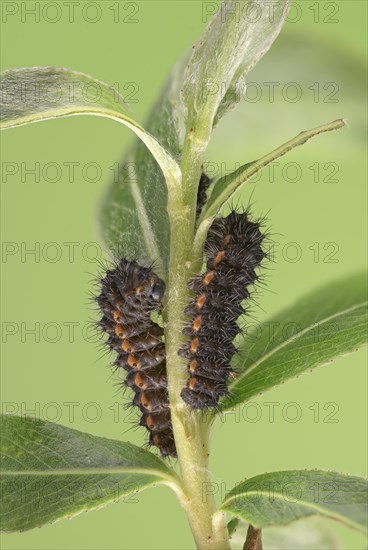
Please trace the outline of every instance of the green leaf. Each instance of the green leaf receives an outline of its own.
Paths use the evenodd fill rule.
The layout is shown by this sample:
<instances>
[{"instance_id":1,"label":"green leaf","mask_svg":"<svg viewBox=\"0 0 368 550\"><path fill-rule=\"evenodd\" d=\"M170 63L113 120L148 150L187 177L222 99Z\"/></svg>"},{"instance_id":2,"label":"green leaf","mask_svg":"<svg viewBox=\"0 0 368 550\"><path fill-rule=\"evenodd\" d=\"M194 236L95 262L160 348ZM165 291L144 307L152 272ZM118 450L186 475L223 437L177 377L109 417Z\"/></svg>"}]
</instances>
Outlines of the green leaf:
<instances>
[{"instance_id":1,"label":"green leaf","mask_svg":"<svg viewBox=\"0 0 368 550\"><path fill-rule=\"evenodd\" d=\"M71 517L81 512L90 510L111 502L155 484L165 484L175 488L175 474L155 455L131 444L94 436L51 423L33 419L1 415L0 420L2 434L1 445L1 531L19 531L41 526L61 518Z\"/></svg>"},{"instance_id":2,"label":"green leaf","mask_svg":"<svg viewBox=\"0 0 368 550\"><path fill-rule=\"evenodd\" d=\"M169 254L170 230L167 209L167 189L162 172L152 156L138 139L129 155L125 157L121 164L118 176L109 189L100 213L101 230L105 241L111 250L117 250L120 255L135 259L140 263L147 266L151 261L164 278L167 267ZM179 159L181 151L180 129L183 125L183 112L180 95L180 87L184 64L175 67L151 113L146 125L147 130L158 139L174 158Z\"/></svg>"},{"instance_id":3,"label":"green leaf","mask_svg":"<svg viewBox=\"0 0 368 550\"><path fill-rule=\"evenodd\" d=\"M186 72L183 89L184 104L188 107L187 128L196 128L202 125L212 128L213 123L218 121L224 113L231 109L239 100L239 88L243 88L245 75L249 72L269 49L281 30L287 11L289 0L277 0L270 5L257 3L252 0L223 0L217 13L211 20L203 35L194 48Z\"/></svg>"},{"instance_id":4,"label":"green leaf","mask_svg":"<svg viewBox=\"0 0 368 550\"><path fill-rule=\"evenodd\" d=\"M240 521L239 518L234 517L228 522L227 527L229 536L232 536L236 531Z\"/></svg>"},{"instance_id":5,"label":"green leaf","mask_svg":"<svg viewBox=\"0 0 368 550\"><path fill-rule=\"evenodd\" d=\"M64 68L46 67L35 67L3 71L0 79L1 101L1 115L0 124L1 130L63 116L83 115L93 115L109 117L122 123L135 132L154 156L164 174L169 189L175 189L180 183L181 172L176 162L154 137L148 133L129 115L123 98L112 87L85 74Z\"/></svg>"},{"instance_id":6,"label":"green leaf","mask_svg":"<svg viewBox=\"0 0 368 550\"><path fill-rule=\"evenodd\" d=\"M259 528L269 526L284 525L301 518L313 515L325 516L345 523L349 526L362 531L367 530L367 496L368 484L366 479L355 476L319 470L305 471L292 470L262 474L248 480L234 487L226 497L222 506L224 510L228 511Z\"/></svg>"},{"instance_id":7,"label":"green leaf","mask_svg":"<svg viewBox=\"0 0 368 550\"><path fill-rule=\"evenodd\" d=\"M232 395L222 404L222 410L226 410L309 369L331 361L335 356L353 351L367 340L367 278L365 273L360 273L327 285L315 290L292 306L278 314L249 334L240 346L234 364L238 377L230 389Z\"/></svg>"},{"instance_id":8,"label":"green leaf","mask_svg":"<svg viewBox=\"0 0 368 550\"><path fill-rule=\"evenodd\" d=\"M342 549L342 547L329 525L326 525L327 522L316 516L315 517L297 521L287 526L277 527L270 527L262 530L262 536L264 547L268 550L327 550L337 550Z\"/></svg>"},{"instance_id":9,"label":"green leaf","mask_svg":"<svg viewBox=\"0 0 368 550\"><path fill-rule=\"evenodd\" d=\"M262 540L264 548L268 550L338 550L342 548L331 528L331 524L324 518L316 516L305 519L298 520L286 526L281 526L267 527L262 529ZM232 546L233 550L242 549L247 535L248 524L241 522L238 526L235 534L232 538Z\"/></svg>"},{"instance_id":10,"label":"green leaf","mask_svg":"<svg viewBox=\"0 0 368 550\"><path fill-rule=\"evenodd\" d=\"M216 215L223 206L231 199L235 192L239 191L242 186L266 166L287 153L294 148L304 144L310 139L322 133L338 129L343 127L347 124L344 119L339 119L334 121L300 133L294 138L283 144L263 157L257 160L243 165L233 172L222 177L213 185L213 189L202 215L200 221Z\"/></svg>"}]
</instances>

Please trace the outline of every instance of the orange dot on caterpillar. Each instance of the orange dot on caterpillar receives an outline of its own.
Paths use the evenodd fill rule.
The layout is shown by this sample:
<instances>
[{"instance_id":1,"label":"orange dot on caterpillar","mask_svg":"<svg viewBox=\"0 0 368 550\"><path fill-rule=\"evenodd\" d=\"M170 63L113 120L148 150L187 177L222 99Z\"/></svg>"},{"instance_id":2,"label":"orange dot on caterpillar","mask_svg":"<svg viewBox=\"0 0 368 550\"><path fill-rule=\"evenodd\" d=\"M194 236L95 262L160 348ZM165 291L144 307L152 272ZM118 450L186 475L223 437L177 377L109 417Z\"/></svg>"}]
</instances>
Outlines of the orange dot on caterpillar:
<instances>
[{"instance_id":1,"label":"orange dot on caterpillar","mask_svg":"<svg viewBox=\"0 0 368 550\"><path fill-rule=\"evenodd\" d=\"M116 336L117 336L122 339L126 338L126 331L124 331L122 326L118 324L117 324L115 328L115 332Z\"/></svg>"},{"instance_id":2,"label":"orange dot on caterpillar","mask_svg":"<svg viewBox=\"0 0 368 550\"><path fill-rule=\"evenodd\" d=\"M197 309L201 309L204 305L206 301L206 297L207 298L205 293L201 293L197 299L196 304Z\"/></svg>"},{"instance_id":3,"label":"orange dot on caterpillar","mask_svg":"<svg viewBox=\"0 0 368 550\"><path fill-rule=\"evenodd\" d=\"M134 347L130 342L129 340L123 340L121 346L121 347L123 351L131 353L135 351L134 348Z\"/></svg>"},{"instance_id":4,"label":"orange dot on caterpillar","mask_svg":"<svg viewBox=\"0 0 368 550\"><path fill-rule=\"evenodd\" d=\"M116 322L120 322L120 312L119 310L115 310L114 312L113 310L113 317Z\"/></svg>"},{"instance_id":5,"label":"orange dot on caterpillar","mask_svg":"<svg viewBox=\"0 0 368 550\"><path fill-rule=\"evenodd\" d=\"M198 333L201 327L202 321L202 316L200 315L194 320L193 325L193 331Z\"/></svg>"},{"instance_id":6,"label":"orange dot on caterpillar","mask_svg":"<svg viewBox=\"0 0 368 550\"><path fill-rule=\"evenodd\" d=\"M141 423L154 432L161 432L169 428L169 421L170 419L167 411L163 412L144 415Z\"/></svg>"},{"instance_id":7,"label":"orange dot on caterpillar","mask_svg":"<svg viewBox=\"0 0 368 550\"><path fill-rule=\"evenodd\" d=\"M214 271L210 271L206 273L203 279L203 282L206 286L210 284L214 278L215 277L215 273Z\"/></svg>"},{"instance_id":8,"label":"orange dot on caterpillar","mask_svg":"<svg viewBox=\"0 0 368 550\"><path fill-rule=\"evenodd\" d=\"M226 254L224 250L220 251L220 253L219 251L214 260L214 265L215 267L223 261L225 257L225 253Z\"/></svg>"},{"instance_id":9,"label":"orange dot on caterpillar","mask_svg":"<svg viewBox=\"0 0 368 550\"><path fill-rule=\"evenodd\" d=\"M227 236L226 234L223 240L224 245L227 246L230 242L232 238L231 234L228 234Z\"/></svg>"},{"instance_id":10,"label":"orange dot on caterpillar","mask_svg":"<svg viewBox=\"0 0 368 550\"><path fill-rule=\"evenodd\" d=\"M149 415L146 420L146 425L149 429L153 431L155 428L156 424L152 415Z\"/></svg>"},{"instance_id":11,"label":"orange dot on caterpillar","mask_svg":"<svg viewBox=\"0 0 368 550\"><path fill-rule=\"evenodd\" d=\"M135 385L143 389L147 389L147 382L146 378L141 375L142 374L138 372L135 374L134 381Z\"/></svg>"},{"instance_id":12,"label":"orange dot on caterpillar","mask_svg":"<svg viewBox=\"0 0 368 550\"><path fill-rule=\"evenodd\" d=\"M199 345L199 341L198 337L196 337L191 341L191 345L190 349L191 353L195 354L197 352Z\"/></svg>"},{"instance_id":13,"label":"orange dot on caterpillar","mask_svg":"<svg viewBox=\"0 0 368 550\"><path fill-rule=\"evenodd\" d=\"M130 354L127 361L128 365L132 368L138 369L141 368L141 364L139 360L138 356L134 355L135 354Z\"/></svg>"},{"instance_id":14,"label":"orange dot on caterpillar","mask_svg":"<svg viewBox=\"0 0 368 550\"><path fill-rule=\"evenodd\" d=\"M193 359L195 360L193 360L189 363L189 367L188 368L190 373L194 373L198 366L198 364L197 360Z\"/></svg>"},{"instance_id":15,"label":"orange dot on caterpillar","mask_svg":"<svg viewBox=\"0 0 368 550\"><path fill-rule=\"evenodd\" d=\"M152 412L153 409L152 404L149 399L148 394L144 392L143 391L140 395L140 403L147 411Z\"/></svg>"}]
</instances>

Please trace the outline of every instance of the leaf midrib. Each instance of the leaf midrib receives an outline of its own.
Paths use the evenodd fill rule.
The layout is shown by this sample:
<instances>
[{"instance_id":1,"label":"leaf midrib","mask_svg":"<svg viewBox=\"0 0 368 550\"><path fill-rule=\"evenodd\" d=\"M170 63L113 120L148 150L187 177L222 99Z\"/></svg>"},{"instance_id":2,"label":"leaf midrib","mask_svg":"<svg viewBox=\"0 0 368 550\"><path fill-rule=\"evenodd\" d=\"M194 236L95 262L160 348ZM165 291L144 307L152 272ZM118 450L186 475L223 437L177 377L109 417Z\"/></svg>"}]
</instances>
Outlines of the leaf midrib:
<instances>
[{"instance_id":1,"label":"leaf midrib","mask_svg":"<svg viewBox=\"0 0 368 550\"><path fill-rule=\"evenodd\" d=\"M144 238L150 258L154 258L156 263L160 268L161 272L164 269L162 259L159 250L154 231L147 214L147 210L143 202L142 196L138 184L134 180L134 178L129 178L132 195L137 207L137 211L139 212L138 220L142 230Z\"/></svg>"},{"instance_id":2,"label":"leaf midrib","mask_svg":"<svg viewBox=\"0 0 368 550\"><path fill-rule=\"evenodd\" d=\"M80 468L62 469L28 470L0 470L0 476L51 476L80 475L101 475L108 474L113 475L130 473L150 475L169 482L176 482L175 478L166 473L157 470L146 468L112 467L113 468L103 467L99 468L93 467L95 468Z\"/></svg>"},{"instance_id":3,"label":"leaf midrib","mask_svg":"<svg viewBox=\"0 0 368 550\"><path fill-rule=\"evenodd\" d=\"M368 305L368 301L365 301L330 316L325 318L321 321L316 322L310 325L298 333L285 340L271 350L265 354L261 356L261 358L254 362L248 369L244 371L244 375L237 381L234 382L233 385L234 386L249 375L250 371L251 372L270 357L288 345L292 342L298 340L307 333L312 330L318 326L338 317L344 315L364 306L364 305Z\"/></svg>"},{"instance_id":4,"label":"leaf midrib","mask_svg":"<svg viewBox=\"0 0 368 550\"><path fill-rule=\"evenodd\" d=\"M328 517L334 518L362 532L366 532L366 529L360 524L352 520L346 516L344 516L328 508L324 508L313 503L306 501L301 501L295 502L286 502L291 505L295 504L303 507L307 509L315 510L315 512ZM245 493L239 493L235 496L230 498L223 503L223 507L228 506L231 502L236 500L243 496L248 497L253 495L260 496L256 491L248 491ZM273 493L271 498L285 501L284 495L277 493ZM264 499L268 497L260 497Z\"/></svg>"}]
</instances>

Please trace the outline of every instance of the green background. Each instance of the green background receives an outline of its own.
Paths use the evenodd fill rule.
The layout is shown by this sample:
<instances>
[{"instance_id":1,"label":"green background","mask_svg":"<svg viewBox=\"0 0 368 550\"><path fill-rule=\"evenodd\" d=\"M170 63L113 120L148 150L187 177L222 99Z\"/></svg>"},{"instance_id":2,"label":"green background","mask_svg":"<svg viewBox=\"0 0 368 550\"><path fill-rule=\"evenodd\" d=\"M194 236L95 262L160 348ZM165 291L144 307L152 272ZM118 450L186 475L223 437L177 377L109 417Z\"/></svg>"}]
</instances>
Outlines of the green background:
<instances>
[{"instance_id":1,"label":"green background","mask_svg":"<svg viewBox=\"0 0 368 550\"><path fill-rule=\"evenodd\" d=\"M88 297L101 266L93 259L96 249L86 244L99 242L96 219L99 201L112 177L111 166L119 160L133 138L125 127L100 117L76 117L14 129L2 134L2 169L13 162L19 173L2 180L2 241L20 248L40 246L40 257L29 255L22 259L20 251L2 259L2 322L17 328L17 333L6 338L2 360L2 410L21 414L36 409L37 415L92 434L143 443L144 433L134 428L134 417L120 408L121 396L99 344L85 339L82 332L96 315ZM283 158L275 169L273 182L268 171L241 194L244 205L251 198L255 214L267 213L276 246L275 262L268 267L266 288L258 294L254 315L259 322L302 294L331 279L348 274L366 265L365 219L364 66L365 25L367 5L365 1L319 2L301 1L293 15L301 20L286 24L278 41L247 79L261 86L260 100L244 99L237 111L227 116L214 135L207 157L210 162L223 163L223 170L256 159L300 131L343 116L348 119L349 128L321 136ZM265 471L317 467L355 474L366 474L365 349L257 397L250 406L224 417L215 427L211 464L219 498L239 480ZM197 40L205 26L202 1L137 1L138 14L130 2L100 2L102 17L95 24L84 19L94 17L93 7L82 18L83 1L76 6L74 23L69 21L65 4L59 1L62 16L59 22L51 23L56 13L50 6L38 23L32 15L21 14L22 4L30 9L35 2L10 2L20 10L2 22L2 69L41 65L63 66L85 72L109 83L119 83L120 92L128 82L138 102L130 105L138 120L143 121L174 62ZM194 548L186 518L168 488L157 488L115 505L27 533L2 536L2 547L8 549L166 549ZM365 549L362 536L329 521L346 549ZM61 166L61 178L52 184L52 170L38 182L24 172L38 162L42 170L50 161ZM296 103L286 100L289 82L296 82L303 92ZM82 169L91 162L99 163L101 174L94 183L92 170L85 179ZM40 342L23 332L40 323ZM71 183L65 163L76 162L75 181ZM273 103L268 94L267 82L278 82ZM76 323L74 340L70 343L66 323ZM296 423L286 419L297 411L290 403L296 403L301 417ZM74 260L68 258L67 242L76 243ZM269 402L276 404L274 423L269 421ZM293 182L296 167L287 163L297 163L301 178ZM50 261L55 250L62 251L58 261ZM119 6L121 19L114 23L114 11ZM73 419L68 413L71 402L76 402ZM327 176L337 166L334 183ZM316 165L320 172L319 182L314 180Z\"/></svg>"}]
</instances>

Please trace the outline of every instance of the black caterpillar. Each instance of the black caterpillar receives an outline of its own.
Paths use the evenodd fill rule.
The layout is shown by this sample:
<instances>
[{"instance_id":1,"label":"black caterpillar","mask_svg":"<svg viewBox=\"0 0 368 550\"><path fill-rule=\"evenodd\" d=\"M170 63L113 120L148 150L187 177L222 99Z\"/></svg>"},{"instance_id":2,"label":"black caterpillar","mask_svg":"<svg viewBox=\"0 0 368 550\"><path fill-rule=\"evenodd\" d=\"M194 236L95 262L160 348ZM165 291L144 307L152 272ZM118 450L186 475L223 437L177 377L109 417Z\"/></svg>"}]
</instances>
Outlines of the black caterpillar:
<instances>
[{"instance_id":1,"label":"black caterpillar","mask_svg":"<svg viewBox=\"0 0 368 550\"><path fill-rule=\"evenodd\" d=\"M251 295L247 287L258 279L255 269L259 266L266 255L261 246L265 236L260 232L260 222L253 222L248 219L248 212L240 213L233 211L225 218L217 219L210 228L205 246L207 261L207 269L204 274L196 277L189 283L189 288L195 292L195 296L187 308L185 312L192 319L183 331L191 340L178 353L189 360L187 369L189 374L187 385L181 392L182 399L194 408L199 409L218 406L219 399L229 393L227 382L230 376L236 377L230 365L230 359L237 352L232 340L242 331L236 321L246 310L242 307L241 303Z\"/></svg>"},{"instance_id":2,"label":"black caterpillar","mask_svg":"<svg viewBox=\"0 0 368 550\"><path fill-rule=\"evenodd\" d=\"M96 300L103 314L102 320L97 324L108 336L107 345L119 355L113 364L118 368L124 368L128 373L124 384L135 392L133 405L139 408L142 413L140 424L149 430L149 444L159 448L162 456L176 456L175 444L172 429L167 388L165 345L162 341L163 329L151 320L151 313L160 310L165 287L164 282L150 269L142 267L135 262L130 262L122 258L114 270L108 270L101 282L101 292Z\"/></svg>"},{"instance_id":3,"label":"black caterpillar","mask_svg":"<svg viewBox=\"0 0 368 550\"><path fill-rule=\"evenodd\" d=\"M212 181L205 173L202 173L200 178L197 195L197 199L196 214L197 218L199 217L206 202L207 198L207 191Z\"/></svg>"}]
</instances>

